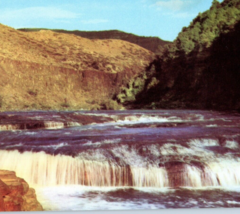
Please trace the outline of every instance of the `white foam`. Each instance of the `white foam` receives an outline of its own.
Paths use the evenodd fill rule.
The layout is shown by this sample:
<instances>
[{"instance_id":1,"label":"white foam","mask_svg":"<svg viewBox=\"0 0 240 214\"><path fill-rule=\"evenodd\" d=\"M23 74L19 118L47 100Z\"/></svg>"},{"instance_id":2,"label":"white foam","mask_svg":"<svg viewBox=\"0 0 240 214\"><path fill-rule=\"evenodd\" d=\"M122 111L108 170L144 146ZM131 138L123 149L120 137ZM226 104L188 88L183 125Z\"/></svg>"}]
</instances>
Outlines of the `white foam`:
<instances>
[{"instance_id":1,"label":"white foam","mask_svg":"<svg viewBox=\"0 0 240 214\"><path fill-rule=\"evenodd\" d=\"M15 130L20 129L20 125L18 124L0 124L0 131L2 131Z\"/></svg>"},{"instance_id":2,"label":"white foam","mask_svg":"<svg viewBox=\"0 0 240 214\"><path fill-rule=\"evenodd\" d=\"M171 157L178 157L179 160L185 162L183 158L187 157L190 159L195 156L199 157L199 160L203 161L209 161L216 158L215 153L212 151L205 149L203 145L199 144L199 142L196 143L198 144L193 143L189 143L191 144L187 146L186 147L175 143L166 143L162 146L160 148L160 152L162 156L162 157L166 157L168 160L169 156ZM200 146L195 146L195 145L199 145Z\"/></svg>"},{"instance_id":3,"label":"white foam","mask_svg":"<svg viewBox=\"0 0 240 214\"><path fill-rule=\"evenodd\" d=\"M204 115L200 114L194 114L194 117L196 117L198 121L204 121L205 119L204 120Z\"/></svg>"},{"instance_id":4,"label":"white foam","mask_svg":"<svg viewBox=\"0 0 240 214\"><path fill-rule=\"evenodd\" d=\"M239 147L239 146L238 142L234 141L227 140L225 143L225 147L233 149L238 149Z\"/></svg>"},{"instance_id":5,"label":"white foam","mask_svg":"<svg viewBox=\"0 0 240 214\"><path fill-rule=\"evenodd\" d=\"M67 127L81 126L82 126L82 124L77 122L73 122L69 121L71 122L67 122Z\"/></svg>"},{"instance_id":6,"label":"white foam","mask_svg":"<svg viewBox=\"0 0 240 214\"><path fill-rule=\"evenodd\" d=\"M167 143L162 146L161 146L160 150L161 154L166 156L171 155L185 155L187 156L194 153L195 151L193 149L182 146L178 144Z\"/></svg>"},{"instance_id":7,"label":"white foam","mask_svg":"<svg viewBox=\"0 0 240 214\"><path fill-rule=\"evenodd\" d=\"M218 125L216 124L208 124L210 125L206 125L206 127L218 127Z\"/></svg>"},{"instance_id":8,"label":"white foam","mask_svg":"<svg viewBox=\"0 0 240 214\"><path fill-rule=\"evenodd\" d=\"M43 119L45 117L41 116L36 116L38 115L31 117L28 118L33 119Z\"/></svg>"},{"instance_id":9,"label":"white foam","mask_svg":"<svg viewBox=\"0 0 240 214\"><path fill-rule=\"evenodd\" d=\"M35 135L37 133L34 131L30 131L32 132L24 132L24 135Z\"/></svg>"},{"instance_id":10,"label":"white foam","mask_svg":"<svg viewBox=\"0 0 240 214\"><path fill-rule=\"evenodd\" d=\"M21 143L17 143L19 144L7 145L6 148L19 147L23 146L23 144Z\"/></svg>"},{"instance_id":11,"label":"white foam","mask_svg":"<svg viewBox=\"0 0 240 214\"><path fill-rule=\"evenodd\" d=\"M51 210L58 211L90 210L122 210L145 209L154 209L167 208L163 205L159 204L154 204L148 203L148 200L141 199L140 197L138 201L130 200L122 200L118 198L114 201L109 201L104 197L105 193L117 190L117 188L99 188L91 187L90 189L82 186L70 186L66 187L57 187L37 188L36 191L39 201L42 205L44 209L49 211ZM87 195L90 191L96 193L93 195Z\"/></svg>"},{"instance_id":12,"label":"white foam","mask_svg":"<svg viewBox=\"0 0 240 214\"><path fill-rule=\"evenodd\" d=\"M90 116L103 117L109 117L114 116L114 117L116 116L104 113L89 113L85 112L85 113L74 112L74 115L86 115Z\"/></svg>"},{"instance_id":13,"label":"white foam","mask_svg":"<svg viewBox=\"0 0 240 214\"><path fill-rule=\"evenodd\" d=\"M65 135L70 135L72 133L70 132L64 132Z\"/></svg>"},{"instance_id":14,"label":"white foam","mask_svg":"<svg viewBox=\"0 0 240 214\"><path fill-rule=\"evenodd\" d=\"M227 203L230 204L240 204L240 202L227 200Z\"/></svg>"},{"instance_id":15,"label":"white foam","mask_svg":"<svg viewBox=\"0 0 240 214\"><path fill-rule=\"evenodd\" d=\"M193 139L195 140L191 140L191 141L187 143L191 146L201 147L210 146L219 146L219 144L218 140L214 139Z\"/></svg>"},{"instance_id":16,"label":"white foam","mask_svg":"<svg viewBox=\"0 0 240 214\"><path fill-rule=\"evenodd\" d=\"M151 152L151 154L153 154L155 156L159 157L161 153L160 152L159 145L149 145L145 148Z\"/></svg>"},{"instance_id":17,"label":"white foam","mask_svg":"<svg viewBox=\"0 0 240 214\"><path fill-rule=\"evenodd\" d=\"M64 123L63 122L51 121L46 121L45 120L44 125L47 129L60 129L64 128Z\"/></svg>"},{"instance_id":18,"label":"white foam","mask_svg":"<svg viewBox=\"0 0 240 214\"><path fill-rule=\"evenodd\" d=\"M69 144L65 142L60 143L55 145L45 145L44 147L48 148L52 148L57 149L65 146L69 146ZM38 147L38 146L37 145L37 147Z\"/></svg>"},{"instance_id":19,"label":"white foam","mask_svg":"<svg viewBox=\"0 0 240 214\"><path fill-rule=\"evenodd\" d=\"M101 141L98 141L93 143L92 141L88 141L88 142L83 144L83 146L89 146L92 145L90 146L94 145L99 146L100 145L107 144L111 144L120 143L121 142L121 138L117 138L115 139L109 139Z\"/></svg>"},{"instance_id":20,"label":"white foam","mask_svg":"<svg viewBox=\"0 0 240 214\"><path fill-rule=\"evenodd\" d=\"M155 123L172 122L180 122L184 121L180 118L176 117L164 117L156 116L143 115L139 116L127 116L123 119L117 120L116 122L120 124L129 124L146 123Z\"/></svg>"},{"instance_id":21,"label":"white foam","mask_svg":"<svg viewBox=\"0 0 240 214\"><path fill-rule=\"evenodd\" d=\"M112 151L115 157L119 157L122 160L129 165L133 166L134 167L147 167L148 163L148 159L141 156L140 156L134 148L129 148L129 146L127 145L121 145L121 146L113 148Z\"/></svg>"}]
</instances>

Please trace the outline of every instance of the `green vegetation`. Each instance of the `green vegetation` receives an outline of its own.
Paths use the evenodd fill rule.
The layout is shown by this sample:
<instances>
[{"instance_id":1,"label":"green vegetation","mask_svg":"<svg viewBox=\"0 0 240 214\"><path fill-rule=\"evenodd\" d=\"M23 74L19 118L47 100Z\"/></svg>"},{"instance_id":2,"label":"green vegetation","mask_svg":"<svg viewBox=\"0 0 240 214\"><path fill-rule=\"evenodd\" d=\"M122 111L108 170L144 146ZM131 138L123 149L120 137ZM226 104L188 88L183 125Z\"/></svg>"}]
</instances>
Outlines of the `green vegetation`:
<instances>
[{"instance_id":1,"label":"green vegetation","mask_svg":"<svg viewBox=\"0 0 240 214\"><path fill-rule=\"evenodd\" d=\"M207 11L203 13L199 13L199 15L193 20L188 28L184 27L172 45L165 51L165 55L167 55L174 58L178 56L182 53L188 54L194 51L200 51L204 49L210 47L215 38L219 37L221 33L227 33L234 28L235 23L240 20L240 0L226 0L220 4L217 0L213 0L211 8Z\"/></svg>"},{"instance_id":2,"label":"green vegetation","mask_svg":"<svg viewBox=\"0 0 240 214\"><path fill-rule=\"evenodd\" d=\"M154 44L155 60L153 54L137 49L133 45L125 43L119 50L119 54L115 56L110 54L106 56L94 46L92 50L87 52L83 52L84 45L78 46L72 44L69 53L57 43L60 37L64 38L66 35L58 35L52 36L44 50L49 53L53 53L53 59L58 63L64 61L64 66L67 65L76 70L72 73L78 72L78 79L72 81L67 90L71 95L72 88L76 88L75 92L81 90L78 96L82 99L86 106L92 109L121 109L121 107L132 108L178 108L221 109L240 109L240 101L238 101L240 96L240 51L240 0L224 0L221 4L217 0L213 0L211 8L207 11L199 14L191 23L188 27L184 27L173 43L168 43L165 47L158 42L152 41L156 38L140 38L134 35L118 31L89 32L54 30L54 31L68 34L72 34L93 39L112 39L103 41L102 45L104 50L114 42L119 42L113 39L121 39L134 43L137 41L142 41L137 45L146 44L149 50ZM72 108L75 104L75 102L64 102L60 103L60 108ZM29 90L28 94L32 95L31 100L35 96L40 97L40 91ZM20 29L23 31L37 31L41 29ZM38 44L41 42L35 42L38 48L43 48ZM4 97L4 108L6 105L6 99ZM47 47L52 44L53 50ZM76 37L70 37L73 39L80 39ZM42 58L46 61L46 56ZM140 65L135 65L135 61ZM100 99L97 95L102 95ZM51 36L51 32L47 32ZM112 46L113 49L117 46Z\"/></svg>"},{"instance_id":3,"label":"green vegetation","mask_svg":"<svg viewBox=\"0 0 240 214\"><path fill-rule=\"evenodd\" d=\"M182 108L196 109L240 110L240 103L239 99L240 95L240 39L240 0L224 0L221 4L217 0L213 0L211 8L207 11L199 14L191 23L188 27L184 27L173 43L166 46L164 51L152 62L146 72L147 78L144 85L144 89L139 93L135 95L135 101L133 101L133 108L148 108L152 109L159 108L171 109ZM132 90L130 86L128 90Z\"/></svg>"}]
</instances>

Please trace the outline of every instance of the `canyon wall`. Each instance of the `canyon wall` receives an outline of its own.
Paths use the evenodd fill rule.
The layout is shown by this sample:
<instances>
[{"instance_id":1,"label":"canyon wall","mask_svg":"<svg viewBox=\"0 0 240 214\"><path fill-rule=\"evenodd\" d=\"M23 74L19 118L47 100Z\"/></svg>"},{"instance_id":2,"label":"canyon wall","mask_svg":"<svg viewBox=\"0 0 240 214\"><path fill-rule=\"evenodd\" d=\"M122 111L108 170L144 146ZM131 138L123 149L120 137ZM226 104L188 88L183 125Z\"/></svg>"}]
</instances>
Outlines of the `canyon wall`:
<instances>
[{"instance_id":1,"label":"canyon wall","mask_svg":"<svg viewBox=\"0 0 240 214\"><path fill-rule=\"evenodd\" d=\"M52 109L58 110L103 109L124 109L123 104L117 102L116 97L122 90L122 88L128 87L129 81L136 76L144 72L151 61L155 58L155 54L141 47L131 43L119 40L92 40L73 35L57 33L51 31L29 32L30 33L22 32L0 24L0 37L1 41L0 48L0 71L1 75L0 86L0 108L2 111L11 110L28 110L41 109L45 110Z\"/></svg>"}]
</instances>

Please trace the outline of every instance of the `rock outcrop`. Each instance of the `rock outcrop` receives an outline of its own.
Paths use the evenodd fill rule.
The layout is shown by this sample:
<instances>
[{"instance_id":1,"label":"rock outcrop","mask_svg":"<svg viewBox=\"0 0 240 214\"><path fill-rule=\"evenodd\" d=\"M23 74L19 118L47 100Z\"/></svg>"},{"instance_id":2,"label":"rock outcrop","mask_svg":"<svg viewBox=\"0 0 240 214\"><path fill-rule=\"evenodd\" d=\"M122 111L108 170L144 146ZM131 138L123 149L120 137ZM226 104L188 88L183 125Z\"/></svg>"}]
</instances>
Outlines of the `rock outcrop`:
<instances>
[{"instance_id":1,"label":"rock outcrop","mask_svg":"<svg viewBox=\"0 0 240 214\"><path fill-rule=\"evenodd\" d=\"M71 35L44 30L39 32L22 32L0 24L0 71L1 75L0 86L0 108L2 111L11 110L55 109L56 110L70 109L75 110L84 109L88 110L93 109L120 109L125 107L122 104L117 102L116 97L124 87L128 87L128 83L134 78L145 71L150 62L154 59L155 54L137 45L120 40L92 40L73 35Z\"/></svg>"},{"instance_id":2,"label":"rock outcrop","mask_svg":"<svg viewBox=\"0 0 240 214\"><path fill-rule=\"evenodd\" d=\"M16 176L15 172L4 170L0 170L0 211L42 211L43 209L39 202L38 202L36 197L35 190L31 188L29 188L29 186L23 179L16 177Z\"/></svg>"}]
</instances>

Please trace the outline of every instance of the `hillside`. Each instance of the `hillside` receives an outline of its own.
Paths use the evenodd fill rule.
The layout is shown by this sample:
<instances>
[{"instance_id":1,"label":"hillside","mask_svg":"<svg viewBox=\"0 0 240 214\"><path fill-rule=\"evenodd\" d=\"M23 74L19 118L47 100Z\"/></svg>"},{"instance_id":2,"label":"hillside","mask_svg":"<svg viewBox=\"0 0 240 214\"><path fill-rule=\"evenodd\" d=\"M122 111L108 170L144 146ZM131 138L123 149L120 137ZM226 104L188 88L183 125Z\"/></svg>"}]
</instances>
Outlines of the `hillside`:
<instances>
[{"instance_id":1,"label":"hillside","mask_svg":"<svg viewBox=\"0 0 240 214\"><path fill-rule=\"evenodd\" d=\"M27 29L34 32L24 32L0 25L0 38L2 42L0 46L0 71L3 77L0 81L0 104L1 110L32 109L111 109L138 108L192 109L240 110L240 60L240 2L236 0L225 0L221 3L214 0L211 8L207 11L198 15L188 27L184 27L175 40L159 50L157 56L152 52L132 43L117 39L88 39L72 34L72 32L58 33L49 30ZM111 31L109 35L107 32L99 32L98 37L104 38L110 35L115 35L115 38L119 36L119 31ZM95 32L85 34L94 37Z\"/></svg>"},{"instance_id":2,"label":"hillside","mask_svg":"<svg viewBox=\"0 0 240 214\"><path fill-rule=\"evenodd\" d=\"M163 46L169 44L171 44L171 42L165 41L157 37L149 37L139 36L132 34L116 30L100 31L77 31L79 30L73 31L69 31L57 29L54 29L53 32L63 33L67 34L71 34L83 37L83 38L94 39L118 39L136 44L146 49L159 54L163 51ZM24 28L20 29L17 29L24 32L34 32L42 30L46 30L48 29L28 28Z\"/></svg>"},{"instance_id":3,"label":"hillside","mask_svg":"<svg viewBox=\"0 0 240 214\"><path fill-rule=\"evenodd\" d=\"M155 57L153 53L134 44L119 40L92 40L73 35L69 35L50 31L42 30L38 32L22 32L0 24L0 71L1 75L0 84L0 108L2 111L6 110L39 109L119 109L124 107L113 100L129 82L132 78L144 72L149 64Z\"/></svg>"},{"instance_id":4,"label":"hillside","mask_svg":"<svg viewBox=\"0 0 240 214\"><path fill-rule=\"evenodd\" d=\"M240 110L240 53L240 2L237 0L224 0L221 4L215 0L209 10L197 16L188 27L184 27L172 44L168 46L158 60L155 60L151 69L154 71L157 84L152 87L144 87L143 91L137 97L137 101L132 104L131 108L188 108L207 109L230 110Z\"/></svg>"}]
</instances>

